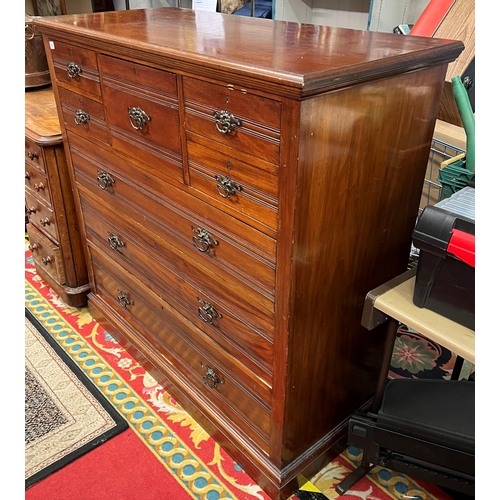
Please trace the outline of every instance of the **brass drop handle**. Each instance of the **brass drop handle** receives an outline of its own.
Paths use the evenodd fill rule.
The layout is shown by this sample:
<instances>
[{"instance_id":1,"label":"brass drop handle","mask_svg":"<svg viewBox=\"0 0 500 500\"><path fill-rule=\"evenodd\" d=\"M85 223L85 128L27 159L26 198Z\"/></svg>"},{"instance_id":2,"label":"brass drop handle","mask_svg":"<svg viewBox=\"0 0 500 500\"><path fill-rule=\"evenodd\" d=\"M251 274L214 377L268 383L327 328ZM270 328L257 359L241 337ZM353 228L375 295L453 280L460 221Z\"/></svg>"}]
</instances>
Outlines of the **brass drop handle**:
<instances>
[{"instance_id":1,"label":"brass drop handle","mask_svg":"<svg viewBox=\"0 0 500 500\"><path fill-rule=\"evenodd\" d=\"M35 152L28 152L28 158L31 160L38 159L38 154L35 150Z\"/></svg>"},{"instance_id":2,"label":"brass drop handle","mask_svg":"<svg viewBox=\"0 0 500 500\"><path fill-rule=\"evenodd\" d=\"M212 113L215 118L215 124L216 128L220 133L225 134L234 131L237 126L242 126L243 123L241 119L236 118L233 114L226 110L216 110Z\"/></svg>"},{"instance_id":3,"label":"brass drop handle","mask_svg":"<svg viewBox=\"0 0 500 500\"><path fill-rule=\"evenodd\" d=\"M48 217L44 218L46 219L41 219L40 222L44 227L50 225L51 223Z\"/></svg>"},{"instance_id":4,"label":"brass drop handle","mask_svg":"<svg viewBox=\"0 0 500 500\"><path fill-rule=\"evenodd\" d=\"M118 290L119 293L117 299L121 307L125 308L133 304L133 301L124 291Z\"/></svg>"},{"instance_id":5,"label":"brass drop handle","mask_svg":"<svg viewBox=\"0 0 500 500\"><path fill-rule=\"evenodd\" d=\"M103 190L108 190L115 182L115 181L109 174L104 171L98 171L97 182L98 186Z\"/></svg>"},{"instance_id":6,"label":"brass drop handle","mask_svg":"<svg viewBox=\"0 0 500 500\"><path fill-rule=\"evenodd\" d=\"M196 228L192 225L191 229L197 235L192 238L195 248L201 252L208 252L211 247L220 245L218 241L214 239L210 233L204 229L200 228Z\"/></svg>"},{"instance_id":7,"label":"brass drop handle","mask_svg":"<svg viewBox=\"0 0 500 500\"><path fill-rule=\"evenodd\" d=\"M90 115L81 109L77 109L75 112L75 116L74 120L77 126L88 123L90 119Z\"/></svg>"},{"instance_id":8,"label":"brass drop handle","mask_svg":"<svg viewBox=\"0 0 500 500\"><path fill-rule=\"evenodd\" d=\"M109 232L108 233L108 244L111 249L115 251L124 246L125 244L116 234Z\"/></svg>"},{"instance_id":9,"label":"brass drop handle","mask_svg":"<svg viewBox=\"0 0 500 500\"><path fill-rule=\"evenodd\" d=\"M30 180L30 174L29 172L25 172L25 179Z\"/></svg>"},{"instance_id":10,"label":"brass drop handle","mask_svg":"<svg viewBox=\"0 0 500 500\"><path fill-rule=\"evenodd\" d=\"M42 258L42 263L45 265L47 265L51 263L52 262L52 258L49 256L45 257L47 258Z\"/></svg>"},{"instance_id":11,"label":"brass drop handle","mask_svg":"<svg viewBox=\"0 0 500 500\"><path fill-rule=\"evenodd\" d=\"M212 324L215 319L223 317L215 308L211 303L202 299L198 298L198 302L202 307L198 307L198 315L203 321L207 323Z\"/></svg>"},{"instance_id":12,"label":"brass drop handle","mask_svg":"<svg viewBox=\"0 0 500 500\"><path fill-rule=\"evenodd\" d=\"M34 187L34 188L38 193L40 190L44 190L45 188L44 184L41 181L39 184L35 184Z\"/></svg>"},{"instance_id":13,"label":"brass drop handle","mask_svg":"<svg viewBox=\"0 0 500 500\"><path fill-rule=\"evenodd\" d=\"M36 243L33 243L28 246L30 252L33 252L40 248L40 245Z\"/></svg>"},{"instance_id":14,"label":"brass drop handle","mask_svg":"<svg viewBox=\"0 0 500 500\"><path fill-rule=\"evenodd\" d=\"M147 122L151 121L151 116L146 113L139 107L131 107L133 108L128 107L129 119L131 126L136 130L142 130L147 124Z\"/></svg>"},{"instance_id":15,"label":"brass drop handle","mask_svg":"<svg viewBox=\"0 0 500 500\"><path fill-rule=\"evenodd\" d=\"M69 77L72 78L77 78L82 72L81 68L74 62L71 62L67 64L67 72Z\"/></svg>"},{"instance_id":16,"label":"brass drop handle","mask_svg":"<svg viewBox=\"0 0 500 500\"><path fill-rule=\"evenodd\" d=\"M28 207L27 210L26 210L29 215L32 214L36 213L36 209L33 205L32 207Z\"/></svg>"},{"instance_id":17,"label":"brass drop handle","mask_svg":"<svg viewBox=\"0 0 500 500\"><path fill-rule=\"evenodd\" d=\"M201 362L201 367L205 370L205 374L203 376L203 380L206 385L212 389L216 389L218 384L222 385L224 384L224 380L210 367Z\"/></svg>"},{"instance_id":18,"label":"brass drop handle","mask_svg":"<svg viewBox=\"0 0 500 500\"><path fill-rule=\"evenodd\" d=\"M32 40L35 36L34 28L31 25L25 24L25 41L27 41Z\"/></svg>"},{"instance_id":19,"label":"brass drop handle","mask_svg":"<svg viewBox=\"0 0 500 500\"><path fill-rule=\"evenodd\" d=\"M238 184L227 176L215 175L215 178L217 182L217 190L220 196L224 198L228 198L233 195L243 190L242 186Z\"/></svg>"}]
</instances>

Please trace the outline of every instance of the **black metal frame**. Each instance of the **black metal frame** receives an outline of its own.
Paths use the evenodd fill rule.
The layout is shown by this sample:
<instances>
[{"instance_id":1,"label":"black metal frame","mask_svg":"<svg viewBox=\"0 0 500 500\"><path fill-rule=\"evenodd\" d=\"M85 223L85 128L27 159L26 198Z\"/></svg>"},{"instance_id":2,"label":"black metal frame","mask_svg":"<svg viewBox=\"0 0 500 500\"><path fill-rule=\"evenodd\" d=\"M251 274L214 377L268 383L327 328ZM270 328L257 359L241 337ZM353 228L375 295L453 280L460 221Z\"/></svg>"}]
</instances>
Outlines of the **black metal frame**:
<instances>
[{"instance_id":1,"label":"black metal frame","mask_svg":"<svg viewBox=\"0 0 500 500\"><path fill-rule=\"evenodd\" d=\"M377 423L377 414L369 413L354 413L349 422L349 432L348 443L363 450L362 464L336 487L336 492L341 496L377 465L423 479L434 484L473 496L475 487L475 455L441 445L419 438L412 437L393 430L381 427Z\"/></svg>"}]
</instances>

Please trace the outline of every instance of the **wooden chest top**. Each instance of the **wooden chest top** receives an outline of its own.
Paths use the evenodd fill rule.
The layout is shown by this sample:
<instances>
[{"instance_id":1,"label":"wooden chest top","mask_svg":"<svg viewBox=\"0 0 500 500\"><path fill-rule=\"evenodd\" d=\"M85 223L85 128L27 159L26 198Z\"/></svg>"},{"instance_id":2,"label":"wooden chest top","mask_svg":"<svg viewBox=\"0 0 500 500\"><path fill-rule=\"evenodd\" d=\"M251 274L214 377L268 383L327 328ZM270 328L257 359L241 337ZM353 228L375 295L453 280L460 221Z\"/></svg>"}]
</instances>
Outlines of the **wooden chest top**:
<instances>
[{"instance_id":1,"label":"wooden chest top","mask_svg":"<svg viewBox=\"0 0 500 500\"><path fill-rule=\"evenodd\" d=\"M247 80L263 83L278 94L298 98L379 77L454 60L463 50L463 42L416 37L396 37L392 34L276 21L270 22L247 17L167 7L161 8L39 18L34 23L39 30L52 36L62 33L68 39L101 49L103 43L112 45L114 52L163 64L171 63L177 69L198 73L202 67L204 74L218 77L224 71L225 79L234 74L235 83L244 84Z\"/></svg>"}]
</instances>

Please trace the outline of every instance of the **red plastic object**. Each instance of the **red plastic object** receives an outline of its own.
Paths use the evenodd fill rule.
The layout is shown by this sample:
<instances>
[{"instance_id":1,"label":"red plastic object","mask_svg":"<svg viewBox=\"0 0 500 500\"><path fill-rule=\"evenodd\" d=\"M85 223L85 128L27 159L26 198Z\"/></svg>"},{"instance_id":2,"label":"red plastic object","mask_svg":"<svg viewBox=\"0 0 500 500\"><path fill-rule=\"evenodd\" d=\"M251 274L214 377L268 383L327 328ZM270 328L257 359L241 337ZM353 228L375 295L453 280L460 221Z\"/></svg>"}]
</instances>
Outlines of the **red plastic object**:
<instances>
[{"instance_id":1,"label":"red plastic object","mask_svg":"<svg viewBox=\"0 0 500 500\"><path fill-rule=\"evenodd\" d=\"M452 6L455 2L455 0L430 0L430 2L419 17L410 31L408 35L428 37L432 37Z\"/></svg>"},{"instance_id":2,"label":"red plastic object","mask_svg":"<svg viewBox=\"0 0 500 500\"><path fill-rule=\"evenodd\" d=\"M452 233L447 249L448 252L464 262L475 268L475 234L470 234L453 228Z\"/></svg>"}]
</instances>

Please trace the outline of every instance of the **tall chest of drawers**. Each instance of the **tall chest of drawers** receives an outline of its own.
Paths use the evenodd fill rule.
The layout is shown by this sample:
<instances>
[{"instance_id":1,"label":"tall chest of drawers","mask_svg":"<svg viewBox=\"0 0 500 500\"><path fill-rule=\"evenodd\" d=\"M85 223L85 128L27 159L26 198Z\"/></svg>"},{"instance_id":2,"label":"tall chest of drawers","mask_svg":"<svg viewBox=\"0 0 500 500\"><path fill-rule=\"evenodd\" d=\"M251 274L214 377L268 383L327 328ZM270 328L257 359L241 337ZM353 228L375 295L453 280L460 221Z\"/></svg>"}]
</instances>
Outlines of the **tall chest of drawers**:
<instances>
[{"instance_id":1,"label":"tall chest of drawers","mask_svg":"<svg viewBox=\"0 0 500 500\"><path fill-rule=\"evenodd\" d=\"M52 288L66 304L77 307L85 305L90 288L82 241L77 218L58 116L52 88L26 90L25 96L25 203L27 215L27 227L32 255L38 273Z\"/></svg>"},{"instance_id":2,"label":"tall chest of drawers","mask_svg":"<svg viewBox=\"0 0 500 500\"><path fill-rule=\"evenodd\" d=\"M373 396L384 340L383 331L366 333L359 324L366 292L405 270L447 64L463 50L462 43L271 21L174 8L42 18L34 22L44 37L81 224L84 228L91 285L89 304L92 314L122 341L202 425L218 440L273 499L287 494L297 474L318 470L342 445L349 416Z\"/></svg>"}]
</instances>

